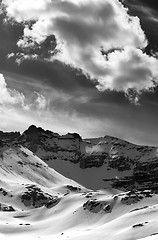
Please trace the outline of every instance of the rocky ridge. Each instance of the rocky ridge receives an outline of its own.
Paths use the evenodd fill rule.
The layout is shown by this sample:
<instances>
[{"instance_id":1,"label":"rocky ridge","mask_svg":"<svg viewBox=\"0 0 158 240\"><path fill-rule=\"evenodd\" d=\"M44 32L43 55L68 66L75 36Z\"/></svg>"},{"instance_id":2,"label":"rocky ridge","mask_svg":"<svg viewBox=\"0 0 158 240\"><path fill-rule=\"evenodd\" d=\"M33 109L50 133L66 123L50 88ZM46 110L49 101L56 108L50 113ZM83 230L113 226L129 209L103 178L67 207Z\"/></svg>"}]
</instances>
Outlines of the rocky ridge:
<instances>
[{"instance_id":1,"label":"rocky ridge","mask_svg":"<svg viewBox=\"0 0 158 240\"><path fill-rule=\"evenodd\" d=\"M150 189L157 192L158 182L158 164L157 147L139 146L117 138L115 137L107 136L99 138L89 139L82 139L80 135L76 133L69 133L62 136L56 133L32 125L23 133L16 132L6 133L0 132L0 143L1 149L6 146L17 146L22 145L30 150L48 164L48 165L67 177L69 177L90 188L91 184L86 183L86 179L82 181L82 174L87 175L87 179L89 174L95 172L94 169L97 169L98 175L95 176L96 180L103 182L100 187L102 188L110 187L118 189L123 189L130 190L135 189L139 190ZM78 172L80 172L80 177L77 176ZM98 184L96 187L93 188L98 188Z\"/></svg>"}]
</instances>

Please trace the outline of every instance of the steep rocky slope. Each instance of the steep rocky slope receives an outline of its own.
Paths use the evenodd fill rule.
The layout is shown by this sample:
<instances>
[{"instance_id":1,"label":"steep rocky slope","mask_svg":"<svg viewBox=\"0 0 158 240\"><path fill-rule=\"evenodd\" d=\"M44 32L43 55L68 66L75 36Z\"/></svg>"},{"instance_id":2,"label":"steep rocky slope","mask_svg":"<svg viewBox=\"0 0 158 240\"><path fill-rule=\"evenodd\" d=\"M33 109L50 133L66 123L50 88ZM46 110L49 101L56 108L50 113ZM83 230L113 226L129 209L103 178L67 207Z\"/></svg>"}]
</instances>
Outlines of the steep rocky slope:
<instances>
[{"instance_id":1,"label":"steep rocky slope","mask_svg":"<svg viewBox=\"0 0 158 240\"><path fill-rule=\"evenodd\" d=\"M134 188L138 190L147 189L157 190L158 180L158 164L157 147L139 146L117 138L109 136L101 137L102 138L87 139L83 140L79 134L75 133L71 133L61 136L59 134L46 130L47 131L32 125L21 135L18 133L4 133L0 132L1 145L12 145L16 146L21 145L28 148L36 155L46 162L50 166L65 176L70 178L89 188L95 189L106 188L113 188L130 190Z\"/></svg>"}]
</instances>

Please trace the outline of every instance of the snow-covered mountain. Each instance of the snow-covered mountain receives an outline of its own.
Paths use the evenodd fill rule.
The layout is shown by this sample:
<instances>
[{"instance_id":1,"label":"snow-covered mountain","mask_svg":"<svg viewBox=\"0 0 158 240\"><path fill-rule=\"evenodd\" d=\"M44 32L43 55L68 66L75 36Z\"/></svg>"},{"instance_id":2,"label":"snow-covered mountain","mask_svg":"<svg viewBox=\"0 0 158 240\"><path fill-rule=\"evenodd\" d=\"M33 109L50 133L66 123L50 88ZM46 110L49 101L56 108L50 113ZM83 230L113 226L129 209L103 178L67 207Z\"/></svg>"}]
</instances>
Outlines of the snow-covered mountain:
<instances>
[{"instance_id":1,"label":"snow-covered mountain","mask_svg":"<svg viewBox=\"0 0 158 240\"><path fill-rule=\"evenodd\" d=\"M19 140L13 138L19 133L9 133L1 138L0 155L0 240L19 240L23 239L38 240L64 240L68 239L73 240L101 240L105 239L116 240L153 240L158 239L158 193L153 188L149 189L123 191L114 189L90 190L72 180L65 177L51 168L43 161L32 152L25 147L19 145ZM72 142L81 142L91 149L95 146L101 146L110 152L110 139L108 147L104 144L98 144L98 140L93 140L94 142L88 143L80 139L72 137ZM85 168L81 171L93 170L104 168L104 163L99 167ZM76 164L69 161L60 160L61 164L64 162L76 167ZM94 184L98 177L96 173L91 180ZM19 136L21 140L27 135ZM154 148L149 154L154 153ZM140 157L139 161L144 162ZM100 150L97 150L98 156ZM70 139L68 138L69 143L70 145Z\"/></svg>"},{"instance_id":2,"label":"snow-covered mountain","mask_svg":"<svg viewBox=\"0 0 158 240\"><path fill-rule=\"evenodd\" d=\"M76 133L70 133L60 136L59 134L46 130L47 131L32 125L22 134L17 132L13 133L6 133L0 132L0 138L2 142L1 144L8 145L12 145L16 146L21 145L27 148L44 161L51 167L63 175L76 181L88 188L96 190L102 188L114 188L126 190L130 190L134 188L139 190L151 188L156 191L158 184L158 164L157 147L139 146L117 138L115 137L107 136L99 138L89 139L82 139L80 135Z\"/></svg>"}]
</instances>

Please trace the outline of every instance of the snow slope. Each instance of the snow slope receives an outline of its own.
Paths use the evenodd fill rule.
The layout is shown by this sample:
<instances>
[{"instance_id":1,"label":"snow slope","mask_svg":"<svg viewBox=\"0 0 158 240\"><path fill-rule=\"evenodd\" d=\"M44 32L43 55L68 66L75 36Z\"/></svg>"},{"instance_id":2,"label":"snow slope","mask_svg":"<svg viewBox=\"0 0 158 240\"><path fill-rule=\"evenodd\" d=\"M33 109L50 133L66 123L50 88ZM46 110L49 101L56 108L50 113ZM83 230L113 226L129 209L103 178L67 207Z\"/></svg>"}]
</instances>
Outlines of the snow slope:
<instances>
[{"instance_id":1,"label":"snow slope","mask_svg":"<svg viewBox=\"0 0 158 240\"><path fill-rule=\"evenodd\" d=\"M105 239L116 240L149 240L158 239L158 195L153 190L129 191L124 192L112 189L110 190L98 190L96 191L88 189L58 173L27 149L23 147L7 146L1 146L0 163L0 240L19 240L23 239L38 240L64 240L68 239L73 240L101 240Z\"/></svg>"}]
</instances>

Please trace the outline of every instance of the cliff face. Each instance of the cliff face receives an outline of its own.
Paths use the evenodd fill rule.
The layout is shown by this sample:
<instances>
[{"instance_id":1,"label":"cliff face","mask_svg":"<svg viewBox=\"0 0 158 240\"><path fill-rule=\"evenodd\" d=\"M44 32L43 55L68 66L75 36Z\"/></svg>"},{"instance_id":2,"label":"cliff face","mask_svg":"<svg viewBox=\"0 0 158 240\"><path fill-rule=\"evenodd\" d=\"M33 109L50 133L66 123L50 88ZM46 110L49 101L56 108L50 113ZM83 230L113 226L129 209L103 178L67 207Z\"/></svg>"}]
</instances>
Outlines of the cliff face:
<instances>
[{"instance_id":1,"label":"cliff face","mask_svg":"<svg viewBox=\"0 0 158 240\"><path fill-rule=\"evenodd\" d=\"M41 128L37 128L36 126L30 126L21 136L20 133L6 133L0 132L0 145L21 145L27 148L47 163L48 165L67 177L69 177L90 188L98 189L99 188L110 187L129 190L136 189L146 189L151 188L155 191L158 185L158 164L157 147L139 146L117 138L109 136L107 136L100 138L89 139L83 140L78 133L71 133L61 136L58 134L50 131L46 131Z\"/></svg>"},{"instance_id":2,"label":"cliff face","mask_svg":"<svg viewBox=\"0 0 158 240\"><path fill-rule=\"evenodd\" d=\"M18 142L29 149L46 162L56 160L56 159L72 161L72 162L77 163L79 162L79 157L81 153L80 147L80 143L82 140L80 136L78 134L74 133L71 134L69 133L65 135L61 136L59 134L51 132L52 131L46 131L41 128L37 128L34 126L30 126L29 129L24 132L18 140Z\"/></svg>"}]
</instances>

